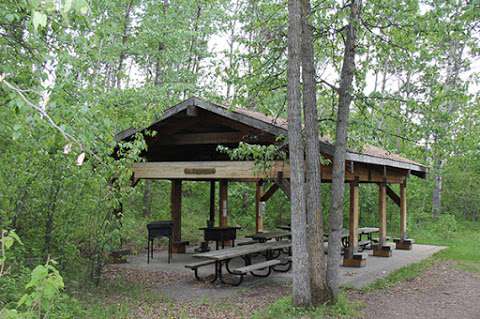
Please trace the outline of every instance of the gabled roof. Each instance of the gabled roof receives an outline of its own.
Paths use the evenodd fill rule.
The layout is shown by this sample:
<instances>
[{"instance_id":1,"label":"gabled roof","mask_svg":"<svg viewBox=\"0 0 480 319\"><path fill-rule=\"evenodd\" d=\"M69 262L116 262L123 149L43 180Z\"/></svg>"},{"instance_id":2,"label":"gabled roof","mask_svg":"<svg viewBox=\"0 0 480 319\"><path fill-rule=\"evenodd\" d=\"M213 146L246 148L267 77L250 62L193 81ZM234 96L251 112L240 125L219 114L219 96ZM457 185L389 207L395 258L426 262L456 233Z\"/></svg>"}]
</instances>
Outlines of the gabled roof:
<instances>
[{"instance_id":1,"label":"gabled roof","mask_svg":"<svg viewBox=\"0 0 480 319\"><path fill-rule=\"evenodd\" d=\"M200 108L216 114L277 136L288 136L288 121L282 118L275 118L255 111L239 108L230 108L207 101L197 97L192 97L164 111L161 118L156 121L146 128L140 129L130 128L119 133L115 137L116 141L120 141L132 136L138 132L148 129L157 124L183 111L192 106ZM424 178L427 170L426 166L375 146L369 145L365 145L361 152L348 150L346 156L347 161L386 166L409 170L415 175ZM325 138L319 138L320 151L325 154L333 156L334 150L333 144Z\"/></svg>"}]
</instances>

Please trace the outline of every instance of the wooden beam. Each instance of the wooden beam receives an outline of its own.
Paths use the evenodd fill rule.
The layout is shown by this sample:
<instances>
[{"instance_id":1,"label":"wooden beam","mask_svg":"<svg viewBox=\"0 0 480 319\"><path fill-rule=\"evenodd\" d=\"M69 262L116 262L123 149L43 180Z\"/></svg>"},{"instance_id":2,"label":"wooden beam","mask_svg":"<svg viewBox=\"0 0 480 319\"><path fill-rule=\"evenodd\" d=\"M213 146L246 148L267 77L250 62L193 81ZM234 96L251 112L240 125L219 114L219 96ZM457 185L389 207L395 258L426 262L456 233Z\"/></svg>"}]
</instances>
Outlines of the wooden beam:
<instances>
[{"instance_id":1,"label":"wooden beam","mask_svg":"<svg viewBox=\"0 0 480 319\"><path fill-rule=\"evenodd\" d=\"M260 201L264 202L268 201L279 188L279 185L276 183L275 183L262 195L261 196Z\"/></svg>"},{"instance_id":2,"label":"wooden beam","mask_svg":"<svg viewBox=\"0 0 480 319\"><path fill-rule=\"evenodd\" d=\"M220 181L219 194L219 227L223 227L228 225L228 181L226 180L222 180Z\"/></svg>"},{"instance_id":3,"label":"wooden beam","mask_svg":"<svg viewBox=\"0 0 480 319\"><path fill-rule=\"evenodd\" d=\"M279 188L282 190L289 200L291 199L290 182L290 180L285 178L284 177L282 172L279 172L277 175L276 184L278 184Z\"/></svg>"},{"instance_id":4,"label":"wooden beam","mask_svg":"<svg viewBox=\"0 0 480 319\"><path fill-rule=\"evenodd\" d=\"M386 240L387 228L386 207L387 209L386 196L386 183L379 183L379 198L378 202L379 224L379 244L380 246L384 244Z\"/></svg>"},{"instance_id":5,"label":"wooden beam","mask_svg":"<svg viewBox=\"0 0 480 319\"><path fill-rule=\"evenodd\" d=\"M358 236L359 214L359 186L358 182L350 182L350 198L349 221L349 253L352 257L358 250Z\"/></svg>"},{"instance_id":6,"label":"wooden beam","mask_svg":"<svg viewBox=\"0 0 480 319\"><path fill-rule=\"evenodd\" d=\"M289 165L281 161L275 161L272 166L268 171L263 171L256 169L254 161L207 161L203 162L153 162L137 163L133 164L134 180L143 179L189 179L193 180L210 179L218 179L255 180L263 178L276 178L278 172L283 172L285 178L289 178Z\"/></svg>"},{"instance_id":7,"label":"wooden beam","mask_svg":"<svg viewBox=\"0 0 480 319\"><path fill-rule=\"evenodd\" d=\"M406 188L406 183L401 183L403 184L400 184L400 232L400 239L402 240L406 240L407 238L407 209Z\"/></svg>"},{"instance_id":8,"label":"wooden beam","mask_svg":"<svg viewBox=\"0 0 480 319\"><path fill-rule=\"evenodd\" d=\"M210 226L214 226L215 224L215 181L213 180L211 181L210 182L210 209L209 220Z\"/></svg>"},{"instance_id":9,"label":"wooden beam","mask_svg":"<svg viewBox=\"0 0 480 319\"><path fill-rule=\"evenodd\" d=\"M265 201L261 201L262 195L262 181L257 181L256 184L255 206L256 214L256 232L263 232L263 217L265 206Z\"/></svg>"},{"instance_id":10,"label":"wooden beam","mask_svg":"<svg viewBox=\"0 0 480 319\"><path fill-rule=\"evenodd\" d=\"M408 171L404 170L399 170L389 169L386 179L385 178L383 169L377 168L377 167L360 163L356 163L353 173L348 170L347 169L349 165L346 165L345 178L345 182L349 182L353 181L358 180L358 182L377 183L386 181L388 183L395 183L397 184L403 182L408 174ZM321 165L321 174L323 182L331 182L332 176L332 165Z\"/></svg>"},{"instance_id":11,"label":"wooden beam","mask_svg":"<svg viewBox=\"0 0 480 319\"><path fill-rule=\"evenodd\" d=\"M402 205L401 204L401 200L400 198L395 192L389 185L386 186L386 191L389 198L398 206Z\"/></svg>"},{"instance_id":12,"label":"wooden beam","mask_svg":"<svg viewBox=\"0 0 480 319\"><path fill-rule=\"evenodd\" d=\"M233 144L237 143L241 141L250 143L254 142L259 143L264 142L268 142L271 140L261 135L257 136L246 132L208 132L206 133L198 133L178 134L170 135L164 139L160 139L157 145L190 145L213 144Z\"/></svg>"},{"instance_id":13,"label":"wooden beam","mask_svg":"<svg viewBox=\"0 0 480 319\"><path fill-rule=\"evenodd\" d=\"M181 242L181 211L182 189L182 180L172 180L171 187L171 217L173 224L173 235L172 233L173 242Z\"/></svg>"},{"instance_id":14,"label":"wooden beam","mask_svg":"<svg viewBox=\"0 0 480 319\"><path fill-rule=\"evenodd\" d=\"M153 162L137 163L133 164L134 180L143 179L188 179L192 180L219 179L251 180L266 179L277 179L278 173L282 173L282 178L285 180L290 178L290 168L288 164L282 161L274 161L270 169L266 171L260 170L255 167L254 161L183 161L181 162ZM399 171L389 170L386 180L381 171L372 169L365 165L356 164L354 174L347 172L345 176L345 181L349 182L357 180L358 182L393 183L403 183L407 176L407 171ZM322 182L331 182L332 170L331 166L321 165ZM279 185L285 192L285 188L280 181Z\"/></svg>"}]
</instances>

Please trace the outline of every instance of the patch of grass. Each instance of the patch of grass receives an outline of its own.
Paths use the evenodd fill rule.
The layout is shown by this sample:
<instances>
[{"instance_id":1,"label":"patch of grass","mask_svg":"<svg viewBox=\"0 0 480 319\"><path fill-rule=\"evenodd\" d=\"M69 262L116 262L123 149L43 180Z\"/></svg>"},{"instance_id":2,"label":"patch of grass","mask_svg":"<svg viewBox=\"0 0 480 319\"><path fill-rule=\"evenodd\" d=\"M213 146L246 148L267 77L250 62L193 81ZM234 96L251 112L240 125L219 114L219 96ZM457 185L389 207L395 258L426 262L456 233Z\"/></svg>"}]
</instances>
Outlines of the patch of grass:
<instances>
[{"instance_id":1,"label":"patch of grass","mask_svg":"<svg viewBox=\"0 0 480 319\"><path fill-rule=\"evenodd\" d=\"M405 281L411 280L418 276L422 273L427 269L431 267L435 261L435 257L431 257L420 262L409 265L401 268L391 273L385 277L378 280L360 290L365 291L370 291L372 290L389 288L395 285L400 282Z\"/></svg>"},{"instance_id":2,"label":"patch of grass","mask_svg":"<svg viewBox=\"0 0 480 319\"><path fill-rule=\"evenodd\" d=\"M353 302L349 300L344 293L341 293L336 303L332 305L324 305L317 307L307 308L307 309L293 306L291 297L284 297L279 299L268 307L257 312L252 317L252 319L289 319L300 318L304 319L309 318L311 319L328 317L343 318L358 317L361 304L357 302Z\"/></svg>"},{"instance_id":3,"label":"patch of grass","mask_svg":"<svg viewBox=\"0 0 480 319\"><path fill-rule=\"evenodd\" d=\"M101 283L100 287L94 287L92 284L87 287L82 287L80 290L72 292L80 302L84 311L83 318L92 318L96 319L111 318L129 318L131 314L130 311L136 307L142 307L146 314L152 309L148 309L150 305L162 303L168 305L172 304L168 299L157 292L155 292L141 284L132 283L122 280L108 280Z\"/></svg>"},{"instance_id":4,"label":"patch of grass","mask_svg":"<svg viewBox=\"0 0 480 319\"><path fill-rule=\"evenodd\" d=\"M463 222L458 224L455 230L446 234L442 231L435 231L436 229L427 228L421 231L418 231L412 234L418 243L432 244L437 245L447 246L448 248L438 253L434 257L439 260L453 260L460 269L475 272L480 272L480 251L479 247L480 237L480 224L472 222Z\"/></svg>"},{"instance_id":5,"label":"patch of grass","mask_svg":"<svg viewBox=\"0 0 480 319\"><path fill-rule=\"evenodd\" d=\"M411 280L419 275L438 261L445 261L452 260L459 269L472 272L480 272L480 251L477 246L480 241L480 226L478 223L466 222L456 224L454 230L449 230L444 227L440 227L434 223L428 226L411 234L417 243L446 246L447 248L435 254L431 257L418 263L412 264L393 272L386 277L378 280L362 289L364 291L389 288L402 281Z\"/></svg>"}]
</instances>

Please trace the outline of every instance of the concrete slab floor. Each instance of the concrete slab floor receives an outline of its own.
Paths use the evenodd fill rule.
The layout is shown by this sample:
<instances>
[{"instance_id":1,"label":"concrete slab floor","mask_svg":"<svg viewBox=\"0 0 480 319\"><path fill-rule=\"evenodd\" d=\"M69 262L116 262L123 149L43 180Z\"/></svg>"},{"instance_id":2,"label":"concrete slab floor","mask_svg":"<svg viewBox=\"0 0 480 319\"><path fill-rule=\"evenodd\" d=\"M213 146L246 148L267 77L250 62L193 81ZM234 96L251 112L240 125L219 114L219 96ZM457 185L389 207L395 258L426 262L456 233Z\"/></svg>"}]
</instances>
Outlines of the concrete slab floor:
<instances>
[{"instance_id":1,"label":"concrete slab floor","mask_svg":"<svg viewBox=\"0 0 480 319\"><path fill-rule=\"evenodd\" d=\"M291 285L291 272L285 273L274 273L266 278L247 276L241 286L235 287L220 285L212 285L199 282L195 280L193 271L185 268L185 264L196 262L200 259L192 257L194 247L188 247L186 254L173 254L171 264L167 263L167 251L156 251L153 258L148 265L146 254L142 254L128 257L128 263L117 265L117 267L132 270L151 272L163 272L181 275L182 279L167 285L158 284L158 290L169 298L177 301L200 300L214 298L231 297L236 294L252 288L257 289L267 288L271 289L275 287ZM411 264L422 261L445 248L440 246L414 244L412 250L393 250L392 257L375 257L370 249L368 251L367 266L362 268L354 268L340 267L341 282L343 286L358 288L364 287L396 270ZM212 265L200 268L199 276L207 276L213 274L215 268ZM242 264L242 259L232 260L233 266Z\"/></svg>"}]
</instances>

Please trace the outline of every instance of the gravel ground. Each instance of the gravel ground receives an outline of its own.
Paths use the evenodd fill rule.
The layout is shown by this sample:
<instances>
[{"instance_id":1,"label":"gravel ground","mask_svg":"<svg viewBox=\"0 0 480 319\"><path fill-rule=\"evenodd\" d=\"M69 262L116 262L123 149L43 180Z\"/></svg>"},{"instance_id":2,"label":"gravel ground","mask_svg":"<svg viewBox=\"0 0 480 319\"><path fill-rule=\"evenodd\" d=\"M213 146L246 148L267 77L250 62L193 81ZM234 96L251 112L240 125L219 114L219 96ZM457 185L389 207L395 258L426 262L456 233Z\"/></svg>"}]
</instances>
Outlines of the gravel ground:
<instances>
[{"instance_id":1,"label":"gravel ground","mask_svg":"<svg viewBox=\"0 0 480 319\"><path fill-rule=\"evenodd\" d=\"M365 306L362 310L364 318L387 319L405 318L440 319L444 318L453 319L480 319L480 275L456 269L451 261L446 263L438 263L413 280L400 283L393 288L366 293L353 292L352 297L362 302Z\"/></svg>"}]
</instances>

